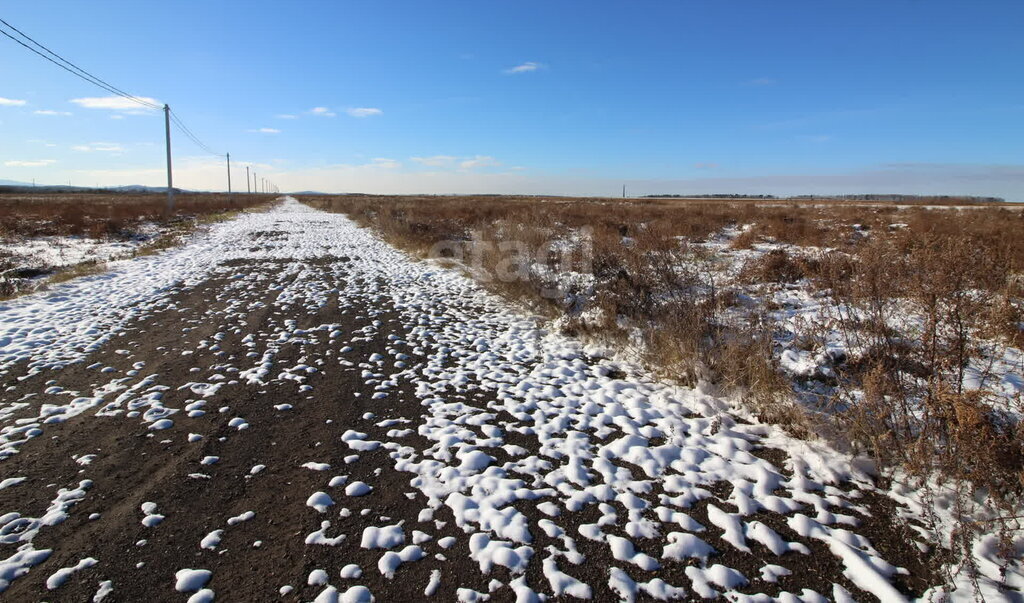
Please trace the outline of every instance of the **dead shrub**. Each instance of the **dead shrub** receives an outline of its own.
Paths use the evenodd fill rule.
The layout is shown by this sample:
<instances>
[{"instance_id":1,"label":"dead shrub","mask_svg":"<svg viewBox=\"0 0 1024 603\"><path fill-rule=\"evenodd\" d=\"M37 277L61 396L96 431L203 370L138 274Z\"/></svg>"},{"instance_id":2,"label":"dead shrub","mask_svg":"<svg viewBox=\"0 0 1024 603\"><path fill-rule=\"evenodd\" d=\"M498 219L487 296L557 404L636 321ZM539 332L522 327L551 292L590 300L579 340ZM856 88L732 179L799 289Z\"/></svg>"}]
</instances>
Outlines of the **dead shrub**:
<instances>
[{"instance_id":1,"label":"dead shrub","mask_svg":"<svg viewBox=\"0 0 1024 603\"><path fill-rule=\"evenodd\" d=\"M774 249L761 256L746 262L741 271L740 275L746 282L755 283L759 282L790 283L799 281L805 278L807 261L793 258L785 249Z\"/></svg>"},{"instance_id":2,"label":"dead shrub","mask_svg":"<svg viewBox=\"0 0 1024 603\"><path fill-rule=\"evenodd\" d=\"M730 243L730 247L733 249L751 249L759 237L757 231L753 228L748 228L734 237Z\"/></svg>"}]
</instances>

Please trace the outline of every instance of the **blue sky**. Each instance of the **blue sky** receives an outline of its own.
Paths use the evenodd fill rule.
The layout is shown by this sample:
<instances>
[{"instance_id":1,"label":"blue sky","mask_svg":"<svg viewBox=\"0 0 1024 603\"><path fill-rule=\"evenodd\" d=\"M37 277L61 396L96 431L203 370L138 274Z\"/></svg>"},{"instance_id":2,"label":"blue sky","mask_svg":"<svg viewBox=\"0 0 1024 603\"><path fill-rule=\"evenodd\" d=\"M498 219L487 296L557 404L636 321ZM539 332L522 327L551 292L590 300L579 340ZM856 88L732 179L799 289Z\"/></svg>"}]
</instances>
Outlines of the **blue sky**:
<instances>
[{"instance_id":1,"label":"blue sky","mask_svg":"<svg viewBox=\"0 0 1024 603\"><path fill-rule=\"evenodd\" d=\"M889 192L997 195L1024 201L1024 81L1022 77L1024 2L948 2L935 0L631 2L219 2L180 0L165 3L7 0L0 9L0 17L73 62L130 93L167 103L209 147L233 153L235 186L243 185L245 164L289 190L389 192L489 192L617 194L625 182L631 193L765 192L775 194ZM100 99L110 94L55 67L7 39L0 39L0 179L88 185L163 184L163 122L159 112L124 111ZM224 189L224 164L174 132L175 184L188 188Z\"/></svg>"}]
</instances>

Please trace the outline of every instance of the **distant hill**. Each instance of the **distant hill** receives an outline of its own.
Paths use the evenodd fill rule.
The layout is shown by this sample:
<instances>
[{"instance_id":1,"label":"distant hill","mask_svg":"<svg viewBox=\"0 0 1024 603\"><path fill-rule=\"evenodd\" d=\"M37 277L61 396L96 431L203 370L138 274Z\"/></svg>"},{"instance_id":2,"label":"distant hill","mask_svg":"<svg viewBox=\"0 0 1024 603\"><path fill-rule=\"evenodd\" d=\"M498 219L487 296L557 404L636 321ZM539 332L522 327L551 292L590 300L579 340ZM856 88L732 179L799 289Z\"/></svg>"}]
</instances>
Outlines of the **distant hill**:
<instances>
[{"instance_id":1,"label":"distant hill","mask_svg":"<svg viewBox=\"0 0 1024 603\"><path fill-rule=\"evenodd\" d=\"M166 193L167 187L154 187L139 185L130 185L114 187L85 187L62 185L35 185L28 183L9 180L0 180L0 193L61 192L97 192L130 194L151 193ZM175 187L175 193L195 192Z\"/></svg>"}]
</instances>

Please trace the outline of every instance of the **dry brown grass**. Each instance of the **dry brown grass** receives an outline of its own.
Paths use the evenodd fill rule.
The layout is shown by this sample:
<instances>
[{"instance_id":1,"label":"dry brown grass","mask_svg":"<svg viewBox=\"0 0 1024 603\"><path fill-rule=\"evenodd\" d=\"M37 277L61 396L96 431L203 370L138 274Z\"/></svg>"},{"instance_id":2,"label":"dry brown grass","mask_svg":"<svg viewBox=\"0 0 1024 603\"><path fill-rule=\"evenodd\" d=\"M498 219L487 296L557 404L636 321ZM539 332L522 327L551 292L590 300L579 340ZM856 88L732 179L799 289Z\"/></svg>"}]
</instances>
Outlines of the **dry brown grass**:
<instances>
[{"instance_id":1,"label":"dry brown grass","mask_svg":"<svg viewBox=\"0 0 1024 603\"><path fill-rule=\"evenodd\" d=\"M175 196L175 211L169 215L165 212L166 194L120 194L84 192L55 194L49 193L0 193L0 237L64 235L77 235L98 238L131 236L134 228L144 221L162 223L182 218L243 209L265 203L270 199L270 195L231 195L216 193L182 193Z\"/></svg>"},{"instance_id":2,"label":"dry brown grass","mask_svg":"<svg viewBox=\"0 0 1024 603\"><path fill-rule=\"evenodd\" d=\"M999 345L1020 345L1024 267L1024 212L997 207L943 209L875 203L809 203L688 200L545 199L506 197L392 197L346 196L302 199L316 207L346 213L399 247L424 255L442 245L451 256L468 257L468 250L479 249L476 274L494 274L502 263L515 266L519 279L485 279L485 287L563 320L566 330L627 345L636 345L651 365L685 383L710 382L743 398L757 415L803 435L816 429L814 420L795 403L793 385L779 372L766 306L748 307L737 290L725 289L715 268L718 259L693 246L728 227L748 227L730 243L733 249L748 249L760 242L784 243L813 250L774 250L749 261L740 272L739 285L770 288L805 281L835 310L830 328L841 334L852 356L837 358L828 386L834 388L834 431L887 466L902 466L921 478L937 473L990 494L994 505L1004 507L1024 494L1024 441L1020 425L995 409L988 394L964 386L967 367L991 356ZM496 241L522 241L532 250L553 239L566 242L587 228L593 290L546 295L552 284L526 270L531 260L492 247ZM809 349L816 347L826 333L802 333ZM537 262L560 269L558 254Z\"/></svg>"},{"instance_id":3,"label":"dry brown grass","mask_svg":"<svg viewBox=\"0 0 1024 603\"><path fill-rule=\"evenodd\" d=\"M136 255L146 255L174 246L198 225L229 218L240 211L268 205L275 195L177 194L175 211L169 214L165 211L166 194L118 194L85 192L61 194L0 193L0 239L14 239L60 235L96 238L130 239L136 237L145 223L155 223L162 233L136 250ZM90 261L67 267L32 266L29 276L21 275L22 269L12 272L15 266L7 257L0 257L0 300L27 293L39 287L102 271L104 264ZM30 276L46 276L45 282L31 280Z\"/></svg>"}]
</instances>

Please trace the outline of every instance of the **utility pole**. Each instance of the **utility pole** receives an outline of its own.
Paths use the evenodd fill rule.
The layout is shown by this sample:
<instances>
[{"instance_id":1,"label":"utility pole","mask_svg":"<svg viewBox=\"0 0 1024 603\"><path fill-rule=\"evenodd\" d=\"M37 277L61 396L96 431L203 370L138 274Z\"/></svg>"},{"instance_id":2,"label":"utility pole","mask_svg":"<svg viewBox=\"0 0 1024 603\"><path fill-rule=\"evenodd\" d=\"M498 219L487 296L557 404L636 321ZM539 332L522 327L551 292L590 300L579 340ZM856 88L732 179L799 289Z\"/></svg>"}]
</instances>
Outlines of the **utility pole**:
<instances>
[{"instance_id":1,"label":"utility pole","mask_svg":"<svg viewBox=\"0 0 1024 603\"><path fill-rule=\"evenodd\" d=\"M625 200L626 196L626 186L624 183L622 191L622 196Z\"/></svg>"},{"instance_id":2,"label":"utility pole","mask_svg":"<svg viewBox=\"0 0 1024 603\"><path fill-rule=\"evenodd\" d=\"M251 194L251 190L249 178L249 166L246 166L246 170L247 188L247 193Z\"/></svg>"},{"instance_id":3,"label":"utility pole","mask_svg":"<svg viewBox=\"0 0 1024 603\"><path fill-rule=\"evenodd\" d=\"M172 176L171 142L170 133L170 107L166 104L164 105L165 121L166 152L167 170L167 214L173 213L174 207L174 196Z\"/></svg>"},{"instance_id":4,"label":"utility pole","mask_svg":"<svg viewBox=\"0 0 1024 603\"><path fill-rule=\"evenodd\" d=\"M253 191L258 194L259 192L258 182L256 173L253 170Z\"/></svg>"},{"instance_id":5,"label":"utility pole","mask_svg":"<svg viewBox=\"0 0 1024 603\"><path fill-rule=\"evenodd\" d=\"M230 157L230 153L226 153L227 165L227 173L228 193L231 194L231 178Z\"/></svg>"}]
</instances>

